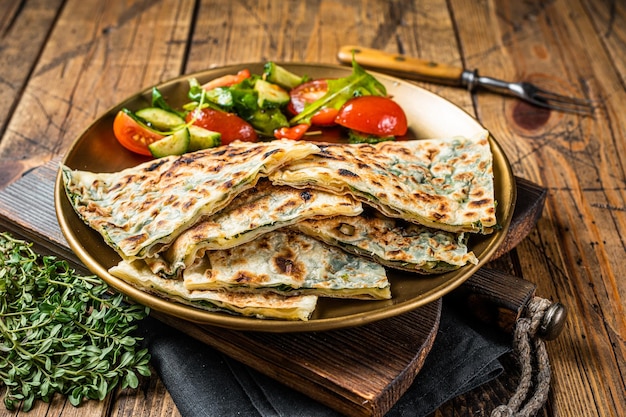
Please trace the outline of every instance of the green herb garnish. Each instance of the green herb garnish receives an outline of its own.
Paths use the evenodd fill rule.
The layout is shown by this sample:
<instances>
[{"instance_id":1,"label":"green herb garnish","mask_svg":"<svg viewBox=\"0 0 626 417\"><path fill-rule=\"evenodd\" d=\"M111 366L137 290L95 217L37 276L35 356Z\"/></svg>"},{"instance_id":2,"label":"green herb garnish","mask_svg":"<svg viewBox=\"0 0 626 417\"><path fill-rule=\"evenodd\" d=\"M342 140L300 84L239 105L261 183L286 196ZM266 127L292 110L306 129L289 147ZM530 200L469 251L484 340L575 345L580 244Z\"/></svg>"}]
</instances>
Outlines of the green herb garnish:
<instances>
[{"instance_id":1,"label":"green herb garnish","mask_svg":"<svg viewBox=\"0 0 626 417\"><path fill-rule=\"evenodd\" d=\"M27 242L15 239L6 233L0 233L0 380L7 388L3 402L8 410L15 410L21 401L24 412L30 410L36 400L50 401L55 392L67 395L71 404L77 406L85 399L102 399L117 386L136 388L139 382L138 375L150 376L149 363L150 356L146 349L137 350L140 339L131 334L137 327L135 322L147 316L148 309L139 305L125 303L122 294L108 294L108 286L95 276L79 276L66 262L51 256L38 256Z\"/></svg>"},{"instance_id":2,"label":"green herb garnish","mask_svg":"<svg viewBox=\"0 0 626 417\"><path fill-rule=\"evenodd\" d=\"M291 125L302 123L308 123L313 115L323 108L334 108L338 110L351 98L367 95L384 96L387 94L385 86L363 68L353 58L352 65L353 71L351 75L346 77L335 79L327 79L328 90L325 95L312 103L307 104L302 112L295 116L290 121Z\"/></svg>"}]
</instances>

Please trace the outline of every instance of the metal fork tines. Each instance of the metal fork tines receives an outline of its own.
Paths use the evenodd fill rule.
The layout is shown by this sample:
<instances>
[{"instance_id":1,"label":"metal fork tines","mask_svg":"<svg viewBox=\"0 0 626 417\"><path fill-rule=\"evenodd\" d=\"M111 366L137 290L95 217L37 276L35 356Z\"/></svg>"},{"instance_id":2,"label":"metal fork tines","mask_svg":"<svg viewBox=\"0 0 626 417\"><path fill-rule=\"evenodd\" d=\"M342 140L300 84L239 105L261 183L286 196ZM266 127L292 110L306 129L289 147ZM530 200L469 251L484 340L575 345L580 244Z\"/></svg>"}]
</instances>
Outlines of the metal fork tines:
<instances>
[{"instance_id":1,"label":"metal fork tines","mask_svg":"<svg viewBox=\"0 0 626 417\"><path fill-rule=\"evenodd\" d=\"M471 91L478 86L491 90L499 92L506 92L525 100L535 105L555 110L575 113L583 115L592 115L594 110L592 100L566 96L550 91L541 88L531 83L525 82L509 82L489 77L478 76L477 71L464 71L462 75L462 82Z\"/></svg>"}]
</instances>

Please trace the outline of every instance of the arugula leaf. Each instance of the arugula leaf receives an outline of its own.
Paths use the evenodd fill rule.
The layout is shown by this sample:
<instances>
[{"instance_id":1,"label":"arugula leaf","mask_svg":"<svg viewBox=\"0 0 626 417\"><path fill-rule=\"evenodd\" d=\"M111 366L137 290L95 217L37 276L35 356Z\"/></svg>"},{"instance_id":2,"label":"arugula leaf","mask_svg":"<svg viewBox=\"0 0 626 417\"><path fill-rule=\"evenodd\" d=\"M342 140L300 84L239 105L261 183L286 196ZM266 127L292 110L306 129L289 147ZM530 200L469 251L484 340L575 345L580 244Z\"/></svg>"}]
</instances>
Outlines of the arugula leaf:
<instances>
[{"instance_id":1,"label":"arugula leaf","mask_svg":"<svg viewBox=\"0 0 626 417\"><path fill-rule=\"evenodd\" d=\"M225 90L229 91L232 97L233 107L234 111L241 117L247 120L258 110L258 92L254 88L254 77L250 77L235 85L228 87L224 87Z\"/></svg>"},{"instance_id":2,"label":"arugula leaf","mask_svg":"<svg viewBox=\"0 0 626 417\"><path fill-rule=\"evenodd\" d=\"M169 105L160 91L155 87L153 87L152 92L152 99L151 97L152 106L155 107L160 108L167 111L178 115L183 118L187 115L183 112L180 112L173 108Z\"/></svg>"},{"instance_id":3,"label":"arugula leaf","mask_svg":"<svg viewBox=\"0 0 626 417\"><path fill-rule=\"evenodd\" d=\"M195 102L203 101L203 98L205 93L199 81L195 78L191 78L187 80L189 83L188 98Z\"/></svg>"},{"instance_id":4,"label":"arugula leaf","mask_svg":"<svg viewBox=\"0 0 626 417\"><path fill-rule=\"evenodd\" d=\"M336 79L327 79L328 91L324 96L312 103L306 105L304 110L290 120L290 124L309 123L312 116L322 108L331 108L340 109L350 98L366 95L386 96L387 95L385 86L374 77L368 73L353 58L352 65L353 73L347 77Z\"/></svg>"}]
</instances>

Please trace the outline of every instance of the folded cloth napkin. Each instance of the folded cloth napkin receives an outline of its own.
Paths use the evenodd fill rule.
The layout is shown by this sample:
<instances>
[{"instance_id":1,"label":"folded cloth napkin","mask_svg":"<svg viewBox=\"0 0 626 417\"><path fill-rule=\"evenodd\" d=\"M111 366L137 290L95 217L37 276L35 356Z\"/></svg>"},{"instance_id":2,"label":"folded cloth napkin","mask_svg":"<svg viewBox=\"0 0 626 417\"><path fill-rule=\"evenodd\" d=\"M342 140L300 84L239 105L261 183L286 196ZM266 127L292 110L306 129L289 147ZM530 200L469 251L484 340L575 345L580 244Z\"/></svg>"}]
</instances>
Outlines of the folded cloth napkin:
<instances>
[{"instance_id":1,"label":"folded cloth napkin","mask_svg":"<svg viewBox=\"0 0 626 417\"><path fill-rule=\"evenodd\" d=\"M152 355L152 363L169 392L183 417L218 417L241 416L282 417L339 417L338 412L224 355L218 351L154 319L148 318L142 322L139 331L144 343ZM386 417L417 417L427 415L450 399L469 391L494 378L502 372L503 368L497 358L511 350L509 339L465 320L462 312L458 312L444 302L439 329L433 346L422 368L411 386L389 412Z\"/></svg>"}]
</instances>

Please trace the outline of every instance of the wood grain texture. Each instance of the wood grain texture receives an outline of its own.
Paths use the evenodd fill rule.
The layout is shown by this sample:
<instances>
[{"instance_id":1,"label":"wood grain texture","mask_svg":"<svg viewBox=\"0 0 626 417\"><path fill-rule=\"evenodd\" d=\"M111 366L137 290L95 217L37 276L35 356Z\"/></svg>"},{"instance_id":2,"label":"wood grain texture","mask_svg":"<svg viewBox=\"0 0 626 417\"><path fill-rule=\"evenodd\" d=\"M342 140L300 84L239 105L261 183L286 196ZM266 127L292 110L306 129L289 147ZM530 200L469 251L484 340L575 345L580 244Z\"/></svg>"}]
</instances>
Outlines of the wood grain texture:
<instances>
[{"instance_id":1,"label":"wood grain texture","mask_svg":"<svg viewBox=\"0 0 626 417\"><path fill-rule=\"evenodd\" d=\"M73 1L57 2L58 15L43 45L25 85L0 142L0 158L7 160L39 159L42 163L63 152L74 140L99 114L136 91L180 74L183 66L193 9L193 1L143 1L127 3L123 2ZM40 33L37 25L28 26L14 28L23 38ZM38 5L25 1L21 15ZM53 16L57 12L53 8L47 8ZM55 6L51 3L41 2L48 6Z\"/></svg>"},{"instance_id":2,"label":"wood grain texture","mask_svg":"<svg viewBox=\"0 0 626 417\"><path fill-rule=\"evenodd\" d=\"M624 56L608 44L605 37L608 26L599 24L599 8L623 22L623 4L572 2L496 2L487 7L473 3L453 1L459 36L469 67L480 67L494 76L506 79L524 79L566 94L591 98L597 105L593 119L533 108L516 100L485 93L476 95L478 117L502 143L516 174L544 185L548 190L545 210L536 230L518 251L521 274L538 285L537 292L548 298L558 299L571 306L569 323L563 336L547 346L553 360L553 392L578 392L570 396L554 396L549 413L556 415L603 415L608 407L609 415L625 414L626 315L624 311L626 292L623 234L624 226L624 166L620 161L624 156L624 119L613 110L625 106L624 82L618 68L623 68Z\"/></svg>"},{"instance_id":3,"label":"wood grain texture","mask_svg":"<svg viewBox=\"0 0 626 417\"><path fill-rule=\"evenodd\" d=\"M40 0L30 1L26 6L23 1L3 0L0 3L0 8L3 12L0 16L0 64L3 70L0 76L0 126L3 130L21 97L25 85L33 68L38 61L39 55L46 42L48 32L52 28L62 0ZM34 26L38 30L33 30Z\"/></svg>"},{"instance_id":4,"label":"wood grain texture","mask_svg":"<svg viewBox=\"0 0 626 417\"><path fill-rule=\"evenodd\" d=\"M207 326L201 326L157 314L158 319L223 352L233 358L311 397L348 416L383 416L411 385L432 346L437 332L442 302L438 300L409 313L360 327L326 332L280 334L234 331ZM386 352L386 360L380 361L380 352Z\"/></svg>"},{"instance_id":5,"label":"wood grain texture","mask_svg":"<svg viewBox=\"0 0 626 417\"><path fill-rule=\"evenodd\" d=\"M554 374L549 401L543 416L626 416L626 301L625 258L626 202L625 148L626 6L623 2L607 0L549 0L469 2L461 0L366 0L246 1L242 0L184 1L0 0L0 188L20 178L23 174L63 154L64 150L99 114L131 94L173 76L222 65L265 60L335 63L337 50L343 44L358 44L480 70L482 74L510 80L524 79L561 92L593 99L597 106L593 119L534 108L517 100L482 91L470 94L462 89L419 83L475 115L502 145L517 175L547 188L546 203L537 227L514 251L492 262L499 268L536 283L538 295L564 302L571 311L563 336L547 344ZM81 415L86 410L97 415L156 415L170 415L172 404L154 402L156 397L169 398L155 386L138 398L120 392L102 408L90 405L78 411L55 401L49 408L40 407L35 415ZM505 401L516 380L515 371L443 406L434 415L487 415L492 404Z\"/></svg>"}]
</instances>

